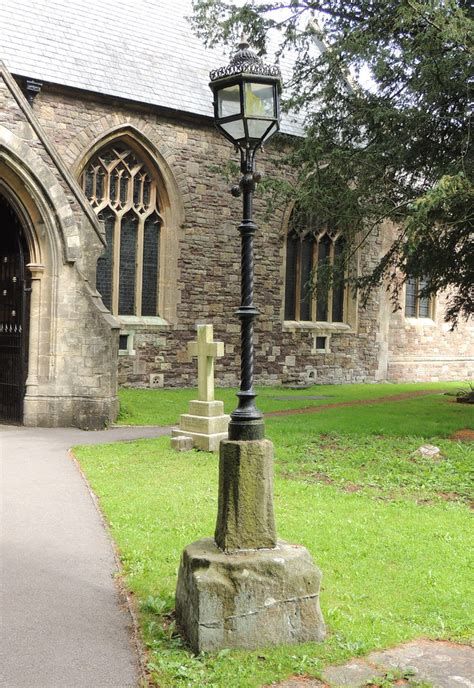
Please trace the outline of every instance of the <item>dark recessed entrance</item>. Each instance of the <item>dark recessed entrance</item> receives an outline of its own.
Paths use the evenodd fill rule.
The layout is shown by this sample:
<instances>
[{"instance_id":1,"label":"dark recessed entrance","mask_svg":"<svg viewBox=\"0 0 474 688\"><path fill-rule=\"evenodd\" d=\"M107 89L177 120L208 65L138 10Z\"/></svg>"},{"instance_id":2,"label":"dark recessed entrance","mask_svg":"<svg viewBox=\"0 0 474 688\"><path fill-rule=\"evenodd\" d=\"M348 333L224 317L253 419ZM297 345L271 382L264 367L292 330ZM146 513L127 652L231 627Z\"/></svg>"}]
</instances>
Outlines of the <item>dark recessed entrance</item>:
<instances>
[{"instance_id":1,"label":"dark recessed entrance","mask_svg":"<svg viewBox=\"0 0 474 688\"><path fill-rule=\"evenodd\" d=\"M0 194L0 422L21 423L23 416L23 402L27 369L29 309L29 285L25 267L28 262L28 253L21 223L12 206Z\"/></svg>"}]
</instances>

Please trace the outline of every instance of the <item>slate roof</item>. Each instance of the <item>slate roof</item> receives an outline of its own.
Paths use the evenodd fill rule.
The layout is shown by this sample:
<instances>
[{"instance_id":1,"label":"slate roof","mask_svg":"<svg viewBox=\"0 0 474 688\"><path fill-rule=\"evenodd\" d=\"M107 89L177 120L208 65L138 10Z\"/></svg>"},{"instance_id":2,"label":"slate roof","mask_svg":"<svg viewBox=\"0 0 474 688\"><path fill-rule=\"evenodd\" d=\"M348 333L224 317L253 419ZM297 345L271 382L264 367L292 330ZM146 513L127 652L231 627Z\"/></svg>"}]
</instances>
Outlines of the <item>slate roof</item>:
<instances>
[{"instance_id":1,"label":"slate roof","mask_svg":"<svg viewBox=\"0 0 474 688\"><path fill-rule=\"evenodd\" d=\"M209 86L209 71L228 62L229 57L220 50L207 50L193 33L187 19L192 13L191 0L0 0L0 56L13 74L98 93L190 113L212 117L212 102ZM284 132L297 134L301 133L300 125L287 116L281 125Z\"/></svg>"}]
</instances>

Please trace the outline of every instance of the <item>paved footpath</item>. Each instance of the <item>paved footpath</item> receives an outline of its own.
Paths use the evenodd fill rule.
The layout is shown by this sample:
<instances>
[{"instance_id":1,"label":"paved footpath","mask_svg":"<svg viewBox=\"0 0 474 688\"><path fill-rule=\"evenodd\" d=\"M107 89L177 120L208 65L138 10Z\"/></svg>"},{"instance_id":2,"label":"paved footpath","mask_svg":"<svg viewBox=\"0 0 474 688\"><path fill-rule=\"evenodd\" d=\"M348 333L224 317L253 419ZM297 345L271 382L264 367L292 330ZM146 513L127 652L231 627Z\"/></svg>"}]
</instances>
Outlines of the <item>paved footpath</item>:
<instances>
[{"instance_id":1,"label":"paved footpath","mask_svg":"<svg viewBox=\"0 0 474 688\"><path fill-rule=\"evenodd\" d=\"M474 688L474 649L469 646L440 641L435 641L420 639L389 649L372 653L364 658L353 659L345 664L326 668L323 672L321 681L307 677L297 677L272 685L276 688L365 688L389 685L394 688L404 686L408 688L422 684L434 688Z\"/></svg>"},{"instance_id":2,"label":"paved footpath","mask_svg":"<svg viewBox=\"0 0 474 688\"><path fill-rule=\"evenodd\" d=\"M97 432L86 432L74 429L26 428L0 425L0 534L1 538L0 561L0 686L8 688L136 688L140 680L138 655L133 642L133 625L127 608L120 601L113 577L117 569L112 546L88 489L75 464L68 455L68 449L75 444L92 444L168 434L168 428L118 428Z\"/></svg>"}]
</instances>

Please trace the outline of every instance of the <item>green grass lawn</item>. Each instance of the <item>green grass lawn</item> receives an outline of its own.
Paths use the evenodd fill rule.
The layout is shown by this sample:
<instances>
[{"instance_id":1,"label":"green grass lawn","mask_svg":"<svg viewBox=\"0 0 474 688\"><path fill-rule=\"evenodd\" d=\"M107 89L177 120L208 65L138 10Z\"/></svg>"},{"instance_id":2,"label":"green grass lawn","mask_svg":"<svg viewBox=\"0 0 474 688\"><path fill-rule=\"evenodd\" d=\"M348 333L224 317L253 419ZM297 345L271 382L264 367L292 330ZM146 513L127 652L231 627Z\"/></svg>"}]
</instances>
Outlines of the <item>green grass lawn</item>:
<instances>
[{"instance_id":1,"label":"green grass lawn","mask_svg":"<svg viewBox=\"0 0 474 688\"><path fill-rule=\"evenodd\" d=\"M449 390L453 393L464 385L458 382L441 382L443 383L369 384L345 385L317 385L304 389L293 390L286 387L256 387L258 395L257 405L264 413L285 409L302 408L340 402L373 399L420 390ZM118 423L128 425L168 425L178 423L180 414L187 412L187 405L190 400L197 398L197 389L120 389L119 394L121 409ZM218 388L216 392L216 398L223 401L228 413L236 407L235 388ZM303 398L311 396L322 396L326 398L318 400ZM294 397L294 400L279 400L278 397Z\"/></svg>"},{"instance_id":2,"label":"green grass lawn","mask_svg":"<svg viewBox=\"0 0 474 688\"><path fill-rule=\"evenodd\" d=\"M376 405L325 410L321 413L272 418L267 421L267 435L274 441L276 458L275 505L279 537L306 545L324 574L321 602L329 633L326 642L250 652L224 651L216 655L191 655L176 635L171 615L178 563L184 545L213 533L217 504L217 457L199 452L180 454L169 450L169 438L77 448L75 452L102 506L122 558L125 582L136 598L152 679L163 688L174 686L256 688L294 674L317 676L324 666L420 636L465 641L471 636L474 605L470 558L474 542L470 510L467 502L472 496L472 446L445 439L455 430L472 426L472 407L456 404L448 397L434 396ZM443 451L438 459L425 459L415 452L425 442L436 443ZM347 389L332 388L333 394L339 398ZM387 387L369 385L361 393Z\"/></svg>"}]
</instances>

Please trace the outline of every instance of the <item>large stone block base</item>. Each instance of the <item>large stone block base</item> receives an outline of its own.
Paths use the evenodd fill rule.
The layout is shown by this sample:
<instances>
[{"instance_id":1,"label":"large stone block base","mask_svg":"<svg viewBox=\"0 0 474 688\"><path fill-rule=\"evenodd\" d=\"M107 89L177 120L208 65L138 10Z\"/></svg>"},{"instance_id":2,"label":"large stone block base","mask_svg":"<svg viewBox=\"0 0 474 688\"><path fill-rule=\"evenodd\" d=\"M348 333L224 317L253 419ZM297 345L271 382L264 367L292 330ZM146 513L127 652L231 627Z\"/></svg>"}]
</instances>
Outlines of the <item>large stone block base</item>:
<instances>
[{"instance_id":1,"label":"large stone block base","mask_svg":"<svg viewBox=\"0 0 474 688\"><path fill-rule=\"evenodd\" d=\"M321 641L325 635L325 628L319 605L321 573L304 547L279 541L275 548L240 552L233 554L223 553L209 537L188 545L183 552L178 577L176 596L176 609L177 621L193 651L217 651L224 648L241 648L252 649L265 646Z\"/></svg>"}]
</instances>

